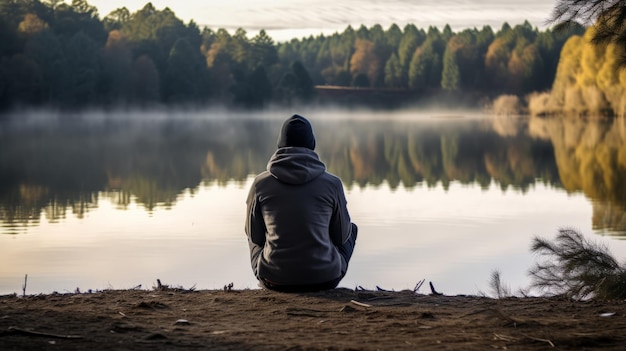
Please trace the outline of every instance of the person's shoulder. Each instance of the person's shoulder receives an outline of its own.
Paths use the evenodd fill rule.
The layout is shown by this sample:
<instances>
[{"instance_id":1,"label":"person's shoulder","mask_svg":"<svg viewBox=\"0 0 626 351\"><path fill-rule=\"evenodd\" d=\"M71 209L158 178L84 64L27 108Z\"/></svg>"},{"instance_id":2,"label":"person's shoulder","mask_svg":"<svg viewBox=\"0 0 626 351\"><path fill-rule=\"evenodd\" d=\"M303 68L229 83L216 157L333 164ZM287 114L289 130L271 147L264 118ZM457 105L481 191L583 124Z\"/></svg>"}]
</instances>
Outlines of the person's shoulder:
<instances>
[{"instance_id":1,"label":"person's shoulder","mask_svg":"<svg viewBox=\"0 0 626 351\"><path fill-rule=\"evenodd\" d=\"M342 184L342 180L337 176L327 171L325 171L321 176L325 178L326 180L335 184L337 184L341 185Z\"/></svg>"},{"instance_id":2,"label":"person's shoulder","mask_svg":"<svg viewBox=\"0 0 626 351\"><path fill-rule=\"evenodd\" d=\"M266 170L258 174L254 179L254 181L255 183L263 180L269 178L273 177L270 172Z\"/></svg>"},{"instance_id":3,"label":"person's shoulder","mask_svg":"<svg viewBox=\"0 0 626 351\"><path fill-rule=\"evenodd\" d=\"M269 171L265 171L255 176L252 183L252 187L254 187L258 186L258 184L265 182L268 178L272 178L272 176L270 172Z\"/></svg>"}]
</instances>

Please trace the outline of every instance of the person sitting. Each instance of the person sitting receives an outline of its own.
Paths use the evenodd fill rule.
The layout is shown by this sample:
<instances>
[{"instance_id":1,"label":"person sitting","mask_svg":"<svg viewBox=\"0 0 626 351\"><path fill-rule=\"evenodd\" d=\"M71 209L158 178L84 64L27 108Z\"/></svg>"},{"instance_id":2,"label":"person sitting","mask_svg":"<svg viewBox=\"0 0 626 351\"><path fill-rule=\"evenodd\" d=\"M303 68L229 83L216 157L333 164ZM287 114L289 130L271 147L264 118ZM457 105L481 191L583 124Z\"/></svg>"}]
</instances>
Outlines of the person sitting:
<instances>
[{"instance_id":1,"label":"person sitting","mask_svg":"<svg viewBox=\"0 0 626 351\"><path fill-rule=\"evenodd\" d=\"M310 122L300 115L293 115L283 123L278 140L278 148L268 161L267 170L255 177L247 198L247 212L245 232L248 237L252 270L262 285L268 289L287 292L317 291L335 288L346 274L355 245L358 228L351 221L341 179L326 171L326 167L315 152L316 141Z\"/></svg>"}]
</instances>

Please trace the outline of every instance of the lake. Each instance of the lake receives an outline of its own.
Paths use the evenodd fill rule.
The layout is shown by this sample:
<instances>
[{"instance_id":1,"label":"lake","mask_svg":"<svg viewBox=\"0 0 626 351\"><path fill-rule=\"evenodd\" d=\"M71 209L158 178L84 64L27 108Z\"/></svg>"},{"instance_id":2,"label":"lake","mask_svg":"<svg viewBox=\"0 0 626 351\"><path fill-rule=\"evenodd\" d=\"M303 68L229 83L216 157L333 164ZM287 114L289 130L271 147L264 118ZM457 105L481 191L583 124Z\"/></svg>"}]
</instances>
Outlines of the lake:
<instances>
[{"instance_id":1,"label":"lake","mask_svg":"<svg viewBox=\"0 0 626 351\"><path fill-rule=\"evenodd\" d=\"M151 289L159 278L164 284L199 289L218 289L232 282L236 289L259 288L250 269L244 225L246 195L254 175L262 171L275 149L280 124L293 112L237 113L211 110L202 112L104 113L64 116L52 113L23 113L0 125L0 294L20 293L27 273L27 294L133 288ZM359 225L359 239L348 273L339 286L354 288L412 289L423 278L445 294L490 294L490 274L496 269L513 291L529 286L528 272L537 258L528 250L534 237L553 238L560 227L578 228L586 238L607 245L620 262L626 257L626 144L626 123L623 118L608 121L519 117L495 117L469 112L303 110L312 123L317 139L317 151L330 172L343 178L351 219ZM426 283L419 292L430 293Z\"/></svg>"}]
</instances>

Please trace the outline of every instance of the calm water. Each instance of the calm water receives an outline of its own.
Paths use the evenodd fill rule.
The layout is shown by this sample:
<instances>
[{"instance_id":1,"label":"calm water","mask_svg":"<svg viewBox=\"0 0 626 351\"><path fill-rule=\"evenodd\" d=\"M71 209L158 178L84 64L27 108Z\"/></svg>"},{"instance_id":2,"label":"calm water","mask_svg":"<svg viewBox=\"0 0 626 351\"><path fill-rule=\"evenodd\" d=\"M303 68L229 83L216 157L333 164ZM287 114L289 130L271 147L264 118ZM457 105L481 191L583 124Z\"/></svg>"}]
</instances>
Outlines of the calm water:
<instances>
[{"instance_id":1,"label":"calm water","mask_svg":"<svg viewBox=\"0 0 626 351\"><path fill-rule=\"evenodd\" d=\"M165 284L202 289L220 288L232 281L237 289L258 287L249 267L247 243L243 230L246 196L252 177L263 169L274 150L279 125L290 113L245 115L210 112L191 114L95 114L65 118L45 114L15 116L19 122L0 124L0 294L19 292L28 273L27 293L43 293L93 289L151 288L158 278ZM527 272L535 260L528 247L535 236L553 238L560 227L575 227L591 239L606 244L621 262L626 256L626 126L624 119L604 122L517 118L500 118L464 113L310 111L305 114L312 120L318 141L318 152L330 171L344 179L351 216L361 229L350 270L340 286L395 289L412 289L421 278L434 283L437 289L447 294L489 293L490 273L496 268L512 290L529 285Z\"/></svg>"}]
</instances>

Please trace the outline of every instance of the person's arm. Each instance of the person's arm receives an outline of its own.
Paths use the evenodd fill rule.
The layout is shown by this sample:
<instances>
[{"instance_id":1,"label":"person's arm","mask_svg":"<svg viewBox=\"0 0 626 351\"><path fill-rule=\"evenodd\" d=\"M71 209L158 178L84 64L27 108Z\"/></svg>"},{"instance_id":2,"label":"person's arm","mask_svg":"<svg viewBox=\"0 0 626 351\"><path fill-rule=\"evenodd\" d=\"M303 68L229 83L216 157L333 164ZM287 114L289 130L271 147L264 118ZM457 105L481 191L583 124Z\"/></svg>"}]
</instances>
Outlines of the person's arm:
<instances>
[{"instance_id":1,"label":"person's arm","mask_svg":"<svg viewBox=\"0 0 626 351\"><path fill-rule=\"evenodd\" d=\"M254 182L249 192L247 200L247 213L245 227L245 232L249 239L250 243L262 247L265 245L265 225L261 208L256 195L255 186Z\"/></svg>"},{"instance_id":2,"label":"person's arm","mask_svg":"<svg viewBox=\"0 0 626 351\"><path fill-rule=\"evenodd\" d=\"M339 180L337 187L337 190L335 207L333 210L333 214L331 218L331 222L329 227L330 237L335 246L340 246L347 241L351 234L351 220L347 208L347 200L346 200L343 187Z\"/></svg>"}]
</instances>

